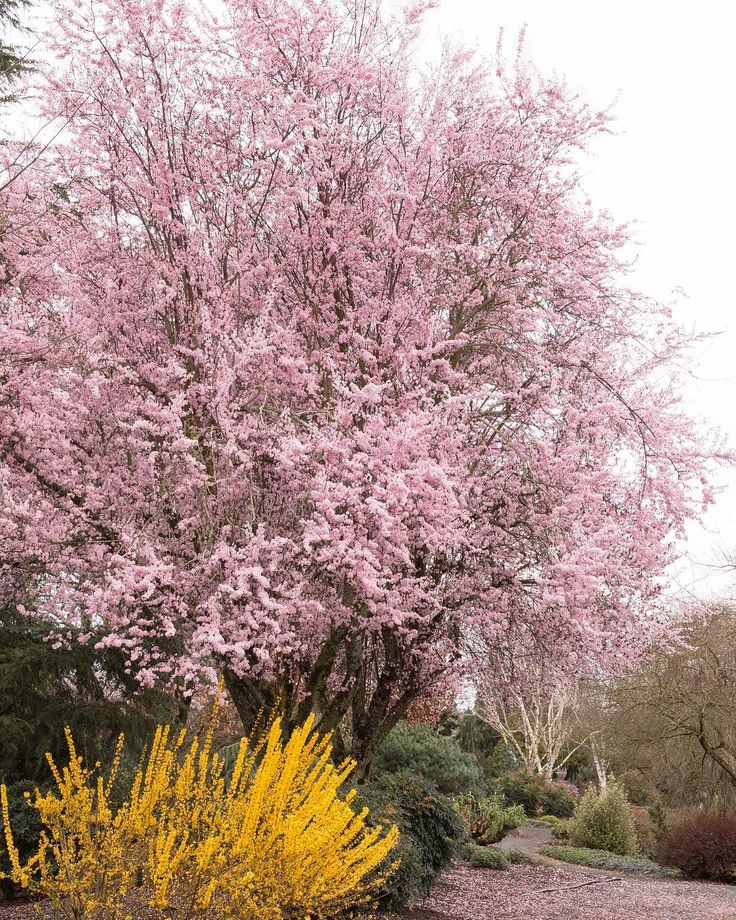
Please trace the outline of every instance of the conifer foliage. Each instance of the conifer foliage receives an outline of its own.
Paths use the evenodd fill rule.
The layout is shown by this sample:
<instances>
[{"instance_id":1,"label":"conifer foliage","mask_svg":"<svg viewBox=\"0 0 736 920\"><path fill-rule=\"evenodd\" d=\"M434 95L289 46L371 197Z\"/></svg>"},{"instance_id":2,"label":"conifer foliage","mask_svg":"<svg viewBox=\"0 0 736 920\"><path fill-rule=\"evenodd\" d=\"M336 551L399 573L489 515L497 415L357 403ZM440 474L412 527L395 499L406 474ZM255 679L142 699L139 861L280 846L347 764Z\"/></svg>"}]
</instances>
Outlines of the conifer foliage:
<instances>
[{"instance_id":1,"label":"conifer foliage","mask_svg":"<svg viewBox=\"0 0 736 920\"><path fill-rule=\"evenodd\" d=\"M127 756L135 761L159 721L172 719L179 715L175 701L161 693L151 691L141 692L134 676L126 672L126 660L118 649L96 649L98 635L91 636L91 641L80 642L78 630L59 629L58 625L8 605L0 609L0 782L42 784L48 780L47 751L58 760L68 752L64 726L70 726L80 752L90 761L112 757L118 735L125 732Z\"/></svg>"},{"instance_id":2,"label":"conifer foliage","mask_svg":"<svg viewBox=\"0 0 736 920\"><path fill-rule=\"evenodd\" d=\"M8 33L17 32L21 29L22 23L20 14L21 8L28 5L28 0L0 0L0 95L0 99L7 99L8 90L28 68L28 63L25 53L17 45L7 41Z\"/></svg>"}]
</instances>

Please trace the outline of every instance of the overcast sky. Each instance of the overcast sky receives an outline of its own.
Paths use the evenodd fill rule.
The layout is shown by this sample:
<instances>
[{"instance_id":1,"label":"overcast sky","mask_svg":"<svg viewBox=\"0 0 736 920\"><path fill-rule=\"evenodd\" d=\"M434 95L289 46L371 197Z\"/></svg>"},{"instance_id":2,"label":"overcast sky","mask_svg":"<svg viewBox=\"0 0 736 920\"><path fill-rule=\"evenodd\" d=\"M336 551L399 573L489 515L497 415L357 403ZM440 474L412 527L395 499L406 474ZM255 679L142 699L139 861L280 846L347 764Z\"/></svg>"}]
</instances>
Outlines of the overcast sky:
<instances>
[{"instance_id":1,"label":"overcast sky","mask_svg":"<svg viewBox=\"0 0 736 920\"><path fill-rule=\"evenodd\" d=\"M609 5L581 0L517 0L500 3L484 0L445 0L428 18L428 40L432 45L442 36L477 46L484 55L493 57L499 27L503 27L508 56L512 58L520 29L526 24L525 56L540 72L564 74L570 87L592 106L605 108L614 103L617 135L598 140L584 180L593 201L622 220L636 221L635 234L640 243L635 281L639 289L668 301L678 287L685 291L676 308L677 319L689 328L722 333L701 349L698 375L689 388L690 412L719 426L736 448L736 298L732 274L736 268L736 56L736 6L726 0L702 0L698 3L675 0L621 0ZM736 575L722 569L724 553L736 552L736 471L730 470L718 478L724 488L702 526L692 526L676 578L679 593L736 596Z\"/></svg>"}]
</instances>

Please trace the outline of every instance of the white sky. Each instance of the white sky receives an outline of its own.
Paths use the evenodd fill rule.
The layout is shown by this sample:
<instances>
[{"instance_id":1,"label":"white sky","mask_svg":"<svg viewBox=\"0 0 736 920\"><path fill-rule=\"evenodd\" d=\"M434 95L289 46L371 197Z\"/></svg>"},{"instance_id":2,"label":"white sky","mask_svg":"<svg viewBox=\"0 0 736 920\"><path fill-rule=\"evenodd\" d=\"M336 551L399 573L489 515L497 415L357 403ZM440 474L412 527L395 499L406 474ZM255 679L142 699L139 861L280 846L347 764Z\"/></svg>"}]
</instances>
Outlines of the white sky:
<instances>
[{"instance_id":1,"label":"white sky","mask_svg":"<svg viewBox=\"0 0 736 920\"><path fill-rule=\"evenodd\" d=\"M503 27L507 57L513 60L518 32L526 24L525 56L541 73L565 75L570 88L593 107L605 108L614 103L617 134L597 142L584 182L594 202L621 220L637 222L635 236L641 243L634 283L647 293L669 301L678 287L688 295L680 298L675 315L686 328L722 333L701 349L698 374L688 390L690 412L720 428L736 448L736 298L731 276L736 267L736 4L723 0L637 0L619 0L611 5L585 0L518 0L495 3L487 0L445 0L427 19L429 43L443 36L478 47L484 56L493 57L499 27ZM722 569L725 553L736 555L736 470L727 470L717 480L724 488L702 525L692 525L675 580L675 590L697 596L736 596L736 573Z\"/></svg>"}]
</instances>

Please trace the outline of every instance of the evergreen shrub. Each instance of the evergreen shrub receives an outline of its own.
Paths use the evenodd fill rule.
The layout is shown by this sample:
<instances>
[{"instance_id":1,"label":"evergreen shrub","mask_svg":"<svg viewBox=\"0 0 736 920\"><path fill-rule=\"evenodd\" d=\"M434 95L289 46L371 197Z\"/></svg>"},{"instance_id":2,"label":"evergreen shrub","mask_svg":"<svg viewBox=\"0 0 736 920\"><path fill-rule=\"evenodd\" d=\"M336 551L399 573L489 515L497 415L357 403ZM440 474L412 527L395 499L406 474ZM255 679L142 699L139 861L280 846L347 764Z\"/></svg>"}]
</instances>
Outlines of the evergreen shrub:
<instances>
[{"instance_id":1,"label":"evergreen shrub","mask_svg":"<svg viewBox=\"0 0 736 920\"><path fill-rule=\"evenodd\" d=\"M376 823L396 825L399 830L399 842L392 856L400 861L397 869L385 883L379 895L379 902L384 909L396 909L416 902L428 893L435 878L450 862L465 831L462 821L451 802L423 777L406 771L375 776L371 781L359 787L359 803L369 806L369 820Z\"/></svg>"},{"instance_id":2,"label":"evergreen shrub","mask_svg":"<svg viewBox=\"0 0 736 920\"><path fill-rule=\"evenodd\" d=\"M613 783L600 792L594 787L589 788L578 803L573 816L568 823L568 830L571 842L576 847L602 850L621 855L635 855L637 851L637 836L635 826L624 790L620 785Z\"/></svg>"},{"instance_id":3,"label":"evergreen shrub","mask_svg":"<svg viewBox=\"0 0 736 920\"><path fill-rule=\"evenodd\" d=\"M482 769L474 755L463 750L454 738L437 734L430 725L400 723L393 728L376 753L372 765L373 771L378 774L408 771L421 776L441 793L448 795L471 793L482 795L485 789Z\"/></svg>"},{"instance_id":4,"label":"evergreen shrub","mask_svg":"<svg viewBox=\"0 0 736 920\"><path fill-rule=\"evenodd\" d=\"M577 800L568 784L557 781L549 781L543 777L520 770L516 770L504 774L494 780L488 780L492 792L503 795L507 803L522 805L528 817L551 815L561 818L569 818L573 813Z\"/></svg>"}]
</instances>

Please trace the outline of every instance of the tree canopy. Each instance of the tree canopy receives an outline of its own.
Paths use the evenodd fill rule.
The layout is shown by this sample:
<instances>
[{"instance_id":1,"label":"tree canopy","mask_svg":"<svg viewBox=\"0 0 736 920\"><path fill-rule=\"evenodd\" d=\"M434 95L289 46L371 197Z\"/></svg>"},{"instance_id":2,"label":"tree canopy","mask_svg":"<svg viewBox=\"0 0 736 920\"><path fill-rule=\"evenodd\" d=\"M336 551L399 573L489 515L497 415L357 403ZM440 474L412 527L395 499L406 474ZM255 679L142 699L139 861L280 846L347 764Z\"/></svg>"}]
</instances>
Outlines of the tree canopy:
<instances>
[{"instance_id":1,"label":"tree canopy","mask_svg":"<svg viewBox=\"0 0 736 920\"><path fill-rule=\"evenodd\" d=\"M661 574L672 557L672 535L710 499L705 468L715 449L681 411L675 367L688 343L664 309L625 285L625 231L587 202L575 169L589 140L608 129L608 118L523 67L493 69L464 51L452 51L426 73L411 62L422 11L386 21L375 3L227 0L219 17L195 2L94 0L63 10L54 32L55 58L43 66L46 117L63 118L66 129L5 186L0 344L0 577L6 594L31 594L41 611L123 652L144 687L162 679L188 690L219 668L247 725L278 701L293 721L315 711L324 730L349 723L354 752L368 754L423 691L458 659L469 636L528 642L574 667L625 661L657 630Z\"/></svg>"}]
</instances>

